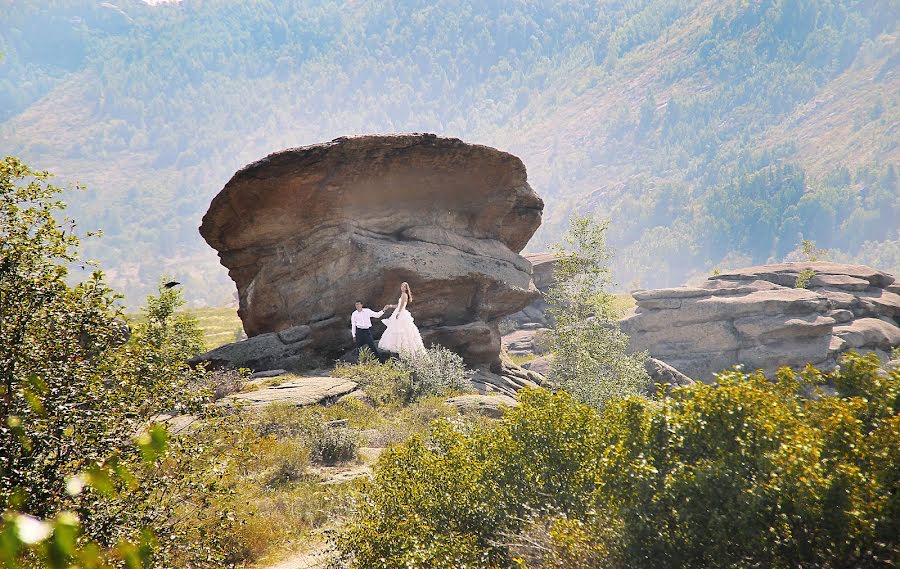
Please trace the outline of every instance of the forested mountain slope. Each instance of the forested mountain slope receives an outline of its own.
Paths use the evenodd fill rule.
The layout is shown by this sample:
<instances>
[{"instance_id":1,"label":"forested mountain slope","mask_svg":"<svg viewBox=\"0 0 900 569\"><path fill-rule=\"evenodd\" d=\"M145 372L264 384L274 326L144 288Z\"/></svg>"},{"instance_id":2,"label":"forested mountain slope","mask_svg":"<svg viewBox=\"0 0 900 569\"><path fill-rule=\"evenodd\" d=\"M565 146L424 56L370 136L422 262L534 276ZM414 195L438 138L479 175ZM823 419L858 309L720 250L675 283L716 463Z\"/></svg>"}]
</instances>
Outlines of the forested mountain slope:
<instances>
[{"instance_id":1,"label":"forested mountain slope","mask_svg":"<svg viewBox=\"0 0 900 569\"><path fill-rule=\"evenodd\" d=\"M557 239L569 213L586 207L612 220L611 239L619 251L616 277L623 286L676 284L695 273L788 256L803 238L813 239L839 260L855 259L900 272L900 192L897 179L900 72L897 5L889 0L757 1L667 0L531 2L302 2L195 0L152 6L134 0L111 2L76 0L23 3L0 1L0 150L89 186L89 192L71 195L72 213L84 226L104 228L105 236L89 250L135 300L165 271L188 283L188 296L197 302L222 303L234 288L195 229L210 200L237 168L273 150L364 132L428 131L507 149L525 160L533 186L546 200L545 224L529 248L537 251Z\"/></svg>"}]
</instances>

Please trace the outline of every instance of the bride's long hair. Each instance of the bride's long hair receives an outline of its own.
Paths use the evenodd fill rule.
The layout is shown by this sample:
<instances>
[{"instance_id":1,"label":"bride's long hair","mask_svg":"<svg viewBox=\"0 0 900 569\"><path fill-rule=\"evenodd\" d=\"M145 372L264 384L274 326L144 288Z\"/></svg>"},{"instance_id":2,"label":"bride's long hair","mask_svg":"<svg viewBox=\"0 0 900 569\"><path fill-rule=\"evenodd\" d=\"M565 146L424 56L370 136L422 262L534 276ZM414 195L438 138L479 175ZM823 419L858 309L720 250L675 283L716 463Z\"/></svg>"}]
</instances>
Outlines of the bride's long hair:
<instances>
[{"instance_id":1,"label":"bride's long hair","mask_svg":"<svg viewBox=\"0 0 900 569\"><path fill-rule=\"evenodd\" d=\"M401 295L404 291L407 293L408 297L408 301L410 304L413 300L413 297L410 286L409 286L408 282L403 281L400 286L401 290Z\"/></svg>"}]
</instances>

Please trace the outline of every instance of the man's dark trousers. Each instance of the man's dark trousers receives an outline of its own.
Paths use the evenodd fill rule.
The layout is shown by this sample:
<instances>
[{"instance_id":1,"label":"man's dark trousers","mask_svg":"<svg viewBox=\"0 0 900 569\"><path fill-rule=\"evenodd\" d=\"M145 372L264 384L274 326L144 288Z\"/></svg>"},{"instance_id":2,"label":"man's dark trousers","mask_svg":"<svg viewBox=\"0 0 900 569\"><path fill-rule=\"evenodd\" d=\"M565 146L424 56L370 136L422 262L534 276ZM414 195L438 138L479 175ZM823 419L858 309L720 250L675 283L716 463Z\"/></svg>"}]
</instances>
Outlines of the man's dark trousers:
<instances>
[{"instance_id":1,"label":"man's dark trousers","mask_svg":"<svg viewBox=\"0 0 900 569\"><path fill-rule=\"evenodd\" d=\"M359 349L366 345L378 359L380 363L384 363L382 356L378 350L375 343L370 329L365 329L357 328L356 333L356 342Z\"/></svg>"}]
</instances>

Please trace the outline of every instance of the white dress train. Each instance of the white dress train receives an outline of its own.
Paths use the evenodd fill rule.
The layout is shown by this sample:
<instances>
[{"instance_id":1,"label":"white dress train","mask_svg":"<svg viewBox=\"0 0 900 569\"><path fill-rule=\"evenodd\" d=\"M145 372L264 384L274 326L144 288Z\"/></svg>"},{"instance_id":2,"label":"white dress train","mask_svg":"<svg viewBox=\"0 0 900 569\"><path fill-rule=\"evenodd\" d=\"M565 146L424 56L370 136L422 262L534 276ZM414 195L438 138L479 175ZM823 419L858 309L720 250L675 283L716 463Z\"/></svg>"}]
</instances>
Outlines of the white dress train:
<instances>
[{"instance_id":1,"label":"white dress train","mask_svg":"<svg viewBox=\"0 0 900 569\"><path fill-rule=\"evenodd\" d=\"M412 316L406 308L406 294L399 299L395 309L390 318L381 320L387 327L379 341L378 347L380 351L385 351L399 354L420 352L425 350L422 338Z\"/></svg>"}]
</instances>

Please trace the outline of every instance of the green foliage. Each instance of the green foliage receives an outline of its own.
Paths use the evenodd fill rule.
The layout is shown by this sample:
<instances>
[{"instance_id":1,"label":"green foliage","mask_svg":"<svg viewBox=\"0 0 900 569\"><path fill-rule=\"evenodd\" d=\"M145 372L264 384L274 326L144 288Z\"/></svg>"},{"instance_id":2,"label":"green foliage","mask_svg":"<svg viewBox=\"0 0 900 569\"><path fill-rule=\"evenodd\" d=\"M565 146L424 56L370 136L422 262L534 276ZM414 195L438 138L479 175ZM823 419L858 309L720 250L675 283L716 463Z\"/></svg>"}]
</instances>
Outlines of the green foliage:
<instances>
[{"instance_id":1,"label":"green foliage","mask_svg":"<svg viewBox=\"0 0 900 569\"><path fill-rule=\"evenodd\" d=\"M408 380L401 381L398 387L401 400L408 404L428 396L445 396L471 387L471 381L472 372L466 369L462 357L452 351L441 346L433 346L422 352L401 355L400 366L408 372Z\"/></svg>"},{"instance_id":2,"label":"green foliage","mask_svg":"<svg viewBox=\"0 0 900 569\"><path fill-rule=\"evenodd\" d=\"M359 444L359 437L353 430L343 427L326 425L321 432L321 436L316 439L313 449L317 460L324 464L330 465L353 461L357 459Z\"/></svg>"},{"instance_id":3,"label":"green foliage","mask_svg":"<svg viewBox=\"0 0 900 569\"><path fill-rule=\"evenodd\" d=\"M698 384L675 390L669 398L655 400L633 397L611 401L601 410L575 402L569 394L532 390L520 391L520 404L491 426L471 427L449 422L438 423L427 441L417 437L387 453L376 467L374 480L363 488L356 512L336 543L350 567L510 567L514 566L573 567L849 567L889 566L900 558L900 500L896 491L900 443L900 371L884 372L875 357L850 354L836 373L824 375L811 368L800 374L784 369L776 384L759 375L724 371L717 386ZM822 380L834 385L838 395L806 397Z\"/></svg>"},{"instance_id":4,"label":"green foliage","mask_svg":"<svg viewBox=\"0 0 900 569\"><path fill-rule=\"evenodd\" d=\"M191 413L213 422L216 414L204 405L208 399L204 370L191 370L180 359L182 345L166 313L155 313L154 328L137 326L130 342L113 294L98 270L82 282L69 286L69 267L79 265L74 222L59 223L53 215L64 206L54 199L58 189L47 183L48 174L34 171L12 157L0 163L0 329L0 508L15 516L21 513L39 520L58 520L54 532L71 533L63 521L70 511L79 521L78 544L111 551L121 543L138 543L149 529L162 545L154 549L152 564L160 566L183 563L216 564L218 548L217 537L202 531L191 514L190 504L200 496L220 492L212 472L225 430L219 433L218 443L185 434L168 442L163 428L150 426L168 414ZM134 436L147 432L148 439L140 437L135 445Z\"/></svg>"},{"instance_id":5,"label":"green foliage","mask_svg":"<svg viewBox=\"0 0 900 569\"><path fill-rule=\"evenodd\" d=\"M579 401L600 407L613 398L640 393L649 381L644 365L647 353L627 354L628 338L619 328L616 321L619 315L615 297L606 290L611 283L608 261L611 255L606 243L607 223L598 224L586 217L577 217L572 220L569 233L565 236L564 245L557 246L555 253L557 258L554 270L554 282L547 295L553 325L548 344L554 355L550 370L550 379L559 387L571 393Z\"/></svg>"},{"instance_id":6,"label":"green foliage","mask_svg":"<svg viewBox=\"0 0 900 569\"><path fill-rule=\"evenodd\" d=\"M196 319L176 311L186 303L180 289L163 287L171 278L161 277L158 287L158 296L151 295L147 297L146 305L142 310L144 317L136 326L136 338L149 343L160 353L178 362L182 362L204 350L203 333Z\"/></svg>"},{"instance_id":7,"label":"green foliage","mask_svg":"<svg viewBox=\"0 0 900 569\"><path fill-rule=\"evenodd\" d=\"M812 278L815 277L816 273L813 269L804 269L799 272L797 279L794 286L796 288L807 288Z\"/></svg>"},{"instance_id":8,"label":"green foliage","mask_svg":"<svg viewBox=\"0 0 900 569\"><path fill-rule=\"evenodd\" d=\"M806 261L811 262L816 262L822 260L826 252L817 248L815 242L805 239L800 242L800 251Z\"/></svg>"},{"instance_id":9,"label":"green foliage","mask_svg":"<svg viewBox=\"0 0 900 569\"><path fill-rule=\"evenodd\" d=\"M444 396L469 387L472 372L467 370L461 356L441 346L435 346L417 354L404 354L399 361L392 359L383 364L379 363L367 349L361 349L358 364L339 363L335 369L335 376L348 378L359 383L369 396L378 404L398 403L407 405L428 396Z\"/></svg>"},{"instance_id":10,"label":"green foliage","mask_svg":"<svg viewBox=\"0 0 900 569\"><path fill-rule=\"evenodd\" d=\"M401 401L401 386L410 384L410 372L393 359L381 364L368 349L364 348L359 353L358 363L354 364L340 362L335 366L334 376L350 379L358 383L372 399L377 404L382 405Z\"/></svg>"}]
</instances>

